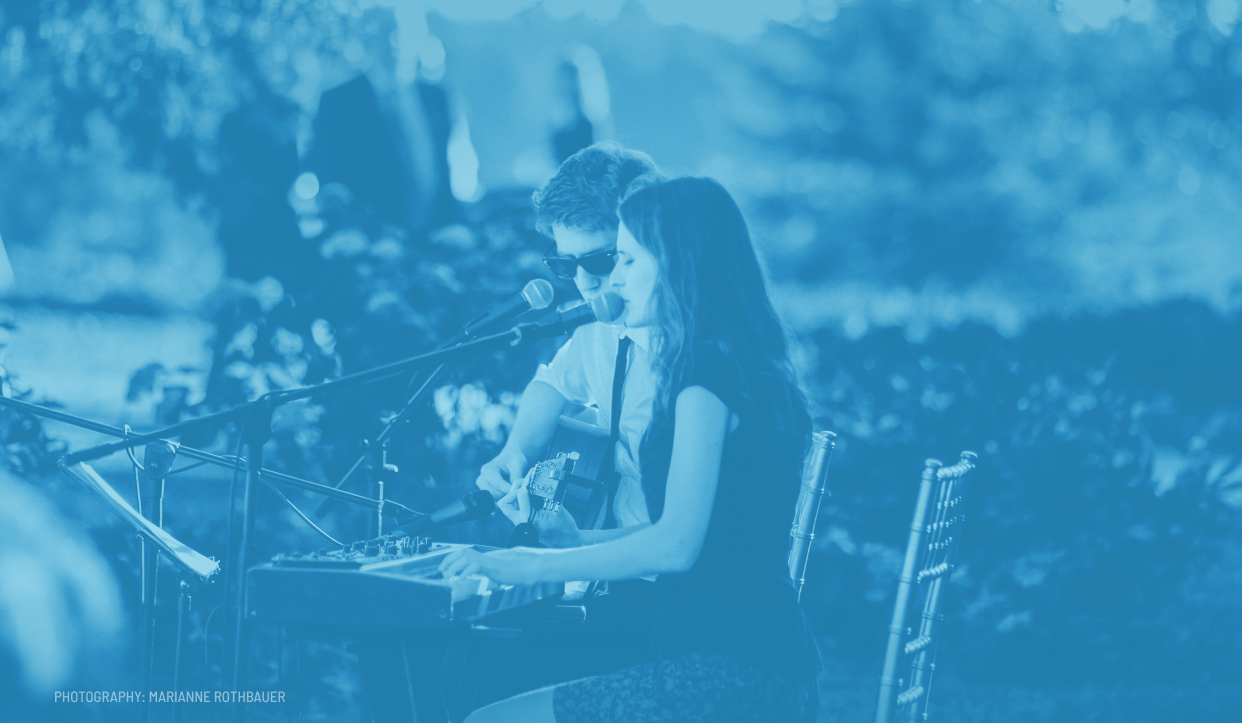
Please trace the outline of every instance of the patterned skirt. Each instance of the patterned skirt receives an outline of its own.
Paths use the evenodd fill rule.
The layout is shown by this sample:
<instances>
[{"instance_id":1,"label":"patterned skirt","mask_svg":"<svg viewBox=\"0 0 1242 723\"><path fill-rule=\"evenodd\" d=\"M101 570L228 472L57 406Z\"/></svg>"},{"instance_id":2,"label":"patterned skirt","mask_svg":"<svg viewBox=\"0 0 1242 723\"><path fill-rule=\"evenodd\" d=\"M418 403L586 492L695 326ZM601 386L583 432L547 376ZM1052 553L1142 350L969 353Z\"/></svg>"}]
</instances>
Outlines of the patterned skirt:
<instances>
[{"instance_id":1,"label":"patterned skirt","mask_svg":"<svg viewBox=\"0 0 1242 723\"><path fill-rule=\"evenodd\" d=\"M819 694L813 678L792 678L762 670L719 654L694 653L688 655L655 661L624 669L611 674L582 679L557 686L554 690L553 706L557 723L606 723L623 721L633 723L809 723L816 718Z\"/></svg>"}]
</instances>

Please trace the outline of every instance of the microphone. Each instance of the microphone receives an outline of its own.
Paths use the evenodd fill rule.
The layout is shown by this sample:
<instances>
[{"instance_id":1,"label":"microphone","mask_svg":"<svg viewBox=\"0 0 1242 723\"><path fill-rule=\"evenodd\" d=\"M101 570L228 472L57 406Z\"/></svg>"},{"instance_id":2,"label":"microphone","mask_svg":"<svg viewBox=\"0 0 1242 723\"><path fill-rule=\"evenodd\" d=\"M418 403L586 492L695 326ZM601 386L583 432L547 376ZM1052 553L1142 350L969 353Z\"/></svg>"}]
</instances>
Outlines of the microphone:
<instances>
[{"instance_id":1,"label":"microphone","mask_svg":"<svg viewBox=\"0 0 1242 723\"><path fill-rule=\"evenodd\" d=\"M596 321L611 325L617 323L624 311L624 300L613 291L606 291L593 298L589 304L582 304L568 310L549 313L529 324L514 328L521 333L521 339L545 339L565 334L580 326Z\"/></svg>"},{"instance_id":2,"label":"microphone","mask_svg":"<svg viewBox=\"0 0 1242 723\"><path fill-rule=\"evenodd\" d=\"M413 516L403 516L398 518L397 530L410 536L416 536L458 523L488 517L495 509L495 503L490 493L484 490L478 490L438 510L428 514Z\"/></svg>"},{"instance_id":3,"label":"microphone","mask_svg":"<svg viewBox=\"0 0 1242 723\"><path fill-rule=\"evenodd\" d=\"M549 306L554 298L554 291L551 283L543 279L534 279L525 285L522 291L493 309L478 317L465 326L447 342L442 346L451 346L474 337L487 330L509 321L530 310L540 310Z\"/></svg>"},{"instance_id":4,"label":"microphone","mask_svg":"<svg viewBox=\"0 0 1242 723\"><path fill-rule=\"evenodd\" d=\"M607 325L617 325L625 309L625 302L615 291L606 291L596 296L589 304L596 320Z\"/></svg>"}]
</instances>

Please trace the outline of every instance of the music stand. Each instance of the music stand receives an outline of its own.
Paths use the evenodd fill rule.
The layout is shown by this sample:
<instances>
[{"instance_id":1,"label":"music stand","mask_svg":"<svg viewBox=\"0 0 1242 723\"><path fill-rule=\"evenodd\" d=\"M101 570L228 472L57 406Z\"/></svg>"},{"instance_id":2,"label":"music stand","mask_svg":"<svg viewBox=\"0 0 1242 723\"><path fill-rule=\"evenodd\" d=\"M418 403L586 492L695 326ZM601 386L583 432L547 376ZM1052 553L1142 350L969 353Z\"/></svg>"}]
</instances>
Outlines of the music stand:
<instances>
[{"instance_id":1,"label":"music stand","mask_svg":"<svg viewBox=\"0 0 1242 723\"><path fill-rule=\"evenodd\" d=\"M144 582L143 586L144 610L140 640L144 690L149 690L153 653L153 626L158 558L161 553L183 571L180 587L179 607L173 686L174 691L180 691L181 653L183 648L184 614L188 607L190 587L186 579L195 579L199 582L207 582L219 569L219 564L213 559L206 557L179 541L132 507L86 462L67 464L62 460L58 466L65 475L86 487L110 510L137 531L144 541L155 549L149 554L144 554L143 564ZM144 699L140 704L140 720L145 722L149 713L149 701ZM174 703L174 720L179 720L180 708L179 703Z\"/></svg>"},{"instance_id":2,"label":"music stand","mask_svg":"<svg viewBox=\"0 0 1242 723\"><path fill-rule=\"evenodd\" d=\"M186 573L205 582L219 570L219 564L213 559L206 557L182 543L141 515L85 462L79 462L71 465L60 464L60 468L67 476L84 485L102 501L115 514L136 530L144 539L154 546Z\"/></svg>"}]
</instances>

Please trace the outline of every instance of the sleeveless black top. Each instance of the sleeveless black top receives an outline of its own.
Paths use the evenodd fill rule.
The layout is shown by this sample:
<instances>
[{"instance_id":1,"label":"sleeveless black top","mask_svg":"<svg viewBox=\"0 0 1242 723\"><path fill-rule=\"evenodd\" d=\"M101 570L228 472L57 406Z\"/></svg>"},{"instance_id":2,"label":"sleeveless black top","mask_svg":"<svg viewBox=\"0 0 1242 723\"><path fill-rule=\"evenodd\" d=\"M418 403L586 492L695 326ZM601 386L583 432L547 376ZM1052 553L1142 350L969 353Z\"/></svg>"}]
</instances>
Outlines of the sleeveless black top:
<instances>
[{"instance_id":1,"label":"sleeveless black top","mask_svg":"<svg viewBox=\"0 0 1242 723\"><path fill-rule=\"evenodd\" d=\"M662 575L656 580L659 597L653 644L656 655L664 658L696 652L720 653L765 670L796 676L814 676L819 666L818 653L789 575L787 564L790 528L799 491L802 462L807 446L810 424L804 410L797 410L793 429L778 415L774 400L752 399L745 389L761 389L756 380L746 380L738 363L711 343L698 343L694 350L694 368L685 387L702 386L720 399L739 419L739 425L726 436L716 496L703 546L695 564L688 572ZM652 522L662 515L673 441L674 409L650 424L641 449L643 487Z\"/></svg>"}]
</instances>

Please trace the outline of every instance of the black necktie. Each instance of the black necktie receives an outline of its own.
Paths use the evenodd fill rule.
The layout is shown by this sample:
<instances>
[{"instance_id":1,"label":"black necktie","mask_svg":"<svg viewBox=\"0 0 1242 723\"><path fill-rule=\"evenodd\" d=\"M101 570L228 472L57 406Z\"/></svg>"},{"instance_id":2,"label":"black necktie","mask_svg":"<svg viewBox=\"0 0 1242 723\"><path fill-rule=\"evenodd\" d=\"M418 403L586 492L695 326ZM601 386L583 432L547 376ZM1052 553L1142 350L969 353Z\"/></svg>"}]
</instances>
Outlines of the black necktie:
<instances>
[{"instance_id":1,"label":"black necktie","mask_svg":"<svg viewBox=\"0 0 1242 723\"><path fill-rule=\"evenodd\" d=\"M616 446L619 440L620 432L619 428L622 403L622 393L627 366L629 349L633 341L627 336L621 338L619 342L612 388L610 441L607 453L608 463L601 468L609 473L607 503L606 512L603 529L612 529L618 526L614 510L614 503L621 475L616 470Z\"/></svg>"}]
</instances>

